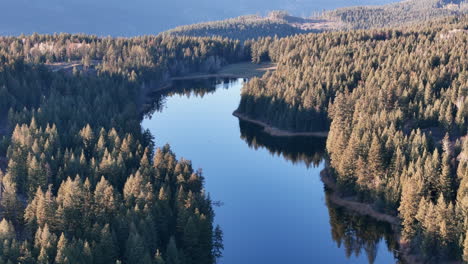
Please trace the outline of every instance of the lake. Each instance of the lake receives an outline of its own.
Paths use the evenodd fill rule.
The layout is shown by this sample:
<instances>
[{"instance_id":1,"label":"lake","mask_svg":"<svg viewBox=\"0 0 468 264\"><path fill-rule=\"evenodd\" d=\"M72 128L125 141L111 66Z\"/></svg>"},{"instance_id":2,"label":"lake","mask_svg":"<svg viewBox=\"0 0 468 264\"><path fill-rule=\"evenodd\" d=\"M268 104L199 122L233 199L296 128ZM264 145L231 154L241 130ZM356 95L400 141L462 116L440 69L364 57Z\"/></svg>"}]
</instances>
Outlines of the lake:
<instances>
[{"instance_id":1,"label":"lake","mask_svg":"<svg viewBox=\"0 0 468 264\"><path fill-rule=\"evenodd\" d=\"M327 193L320 179L320 172L324 166L325 139L313 138L275 138L264 133L260 127L241 121L232 115L239 103L243 79L231 80L176 81L173 91L154 95L154 112L147 115L142 124L145 129L149 129L155 137L156 145L161 146L169 143L177 156L192 160L194 168L202 168L206 187L213 201L219 201L223 204L216 208L216 222L224 230L224 257L218 261L224 264L264 264L357 263L394 263L398 261L392 252L396 245L390 226L367 217L357 215L332 205L327 201Z\"/></svg>"}]
</instances>

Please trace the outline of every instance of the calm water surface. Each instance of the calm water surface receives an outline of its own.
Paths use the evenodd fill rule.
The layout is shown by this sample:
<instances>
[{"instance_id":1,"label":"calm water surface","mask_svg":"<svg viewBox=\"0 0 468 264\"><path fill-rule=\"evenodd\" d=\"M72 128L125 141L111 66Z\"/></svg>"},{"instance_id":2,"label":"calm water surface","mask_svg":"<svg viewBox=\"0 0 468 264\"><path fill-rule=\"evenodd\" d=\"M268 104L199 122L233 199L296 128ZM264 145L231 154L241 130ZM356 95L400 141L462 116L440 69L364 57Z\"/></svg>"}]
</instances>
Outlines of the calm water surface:
<instances>
[{"instance_id":1,"label":"calm water surface","mask_svg":"<svg viewBox=\"0 0 468 264\"><path fill-rule=\"evenodd\" d=\"M232 113L238 106L243 80L207 80L178 82L175 91L155 96L155 112L143 120L143 126L152 132L159 147L168 143L177 155L191 160L195 168L202 168L206 183L206 187L214 201L221 201L224 205L216 208L216 221L224 231L224 256L219 262L225 264L294 264L327 263L396 263L391 248L395 248L390 227L366 217L356 215L330 205L319 175L324 166L323 157L326 140L310 138L274 138L264 134L259 127L238 120Z\"/></svg>"}]
</instances>

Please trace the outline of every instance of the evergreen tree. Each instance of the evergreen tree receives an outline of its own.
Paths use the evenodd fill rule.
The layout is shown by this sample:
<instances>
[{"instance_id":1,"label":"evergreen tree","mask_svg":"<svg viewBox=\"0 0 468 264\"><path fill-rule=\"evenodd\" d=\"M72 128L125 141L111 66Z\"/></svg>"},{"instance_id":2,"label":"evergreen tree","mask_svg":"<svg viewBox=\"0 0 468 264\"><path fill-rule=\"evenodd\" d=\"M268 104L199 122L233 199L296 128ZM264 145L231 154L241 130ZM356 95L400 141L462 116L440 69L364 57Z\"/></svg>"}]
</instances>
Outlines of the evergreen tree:
<instances>
[{"instance_id":1,"label":"evergreen tree","mask_svg":"<svg viewBox=\"0 0 468 264\"><path fill-rule=\"evenodd\" d=\"M400 215L402 219L403 231L403 236L408 239L412 238L415 234L416 230L415 229L415 217L418 211L418 206L421 198L417 184L414 179L409 179L403 187L402 197L401 202L399 209Z\"/></svg>"},{"instance_id":2,"label":"evergreen tree","mask_svg":"<svg viewBox=\"0 0 468 264\"><path fill-rule=\"evenodd\" d=\"M464 246L463 256L463 260L466 262L468 262L468 230L467 230L465 235Z\"/></svg>"},{"instance_id":3,"label":"evergreen tree","mask_svg":"<svg viewBox=\"0 0 468 264\"><path fill-rule=\"evenodd\" d=\"M16 184L12 180L10 173L8 173L3 177L2 184L3 189L2 196L0 202L1 207L3 210L3 217L10 220L14 223L18 223L21 217L22 213L23 205L18 199L16 188Z\"/></svg>"},{"instance_id":4,"label":"evergreen tree","mask_svg":"<svg viewBox=\"0 0 468 264\"><path fill-rule=\"evenodd\" d=\"M63 233L62 233L57 244L57 251L55 259L55 263L60 264L65 264L67 263L66 258L67 260L67 246L68 242L66 238Z\"/></svg>"},{"instance_id":5,"label":"evergreen tree","mask_svg":"<svg viewBox=\"0 0 468 264\"><path fill-rule=\"evenodd\" d=\"M222 253L223 249L224 251L223 238L223 233L219 225L217 225L214 231L213 236L213 256L217 259L221 258L223 256Z\"/></svg>"},{"instance_id":6,"label":"evergreen tree","mask_svg":"<svg viewBox=\"0 0 468 264\"><path fill-rule=\"evenodd\" d=\"M146 264L150 264L152 263L151 258L148 253L148 251L141 236L135 231L132 231L128 237L125 249L125 255L126 263L133 264L141 263Z\"/></svg>"},{"instance_id":7,"label":"evergreen tree","mask_svg":"<svg viewBox=\"0 0 468 264\"><path fill-rule=\"evenodd\" d=\"M164 264L166 263L163 258L159 250L158 249L155 255L154 262L156 264Z\"/></svg>"},{"instance_id":8,"label":"evergreen tree","mask_svg":"<svg viewBox=\"0 0 468 264\"><path fill-rule=\"evenodd\" d=\"M179 254L174 237L171 237L167 246L166 255L166 264L180 264Z\"/></svg>"},{"instance_id":9,"label":"evergreen tree","mask_svg":"<svg viewBox=\"0 0 468 264\"><path fill-rule=\"evenodd\" d=\"M451 144L448 135L446 135L443 140L444 150L442 157L442 168L441 172L439 185L440 193L442 193L446 199L451 200L454 198L453 195L453 184L451 164Z\"/></svg>"},{"instance_id":10,"label":"evergreen tree","mask_svg":"<svg viewBox=\"0 0 468 264\"><path fill-rule=\"evenodd\" d=\"M100 238L99 242L96 247L94 259L96 264L101 264L110 263L114 263L118 256L118 249L115 243L115 239L110 229L109 224L106 224L100 232Z\"/></svg>"},{"instance_id":11,"label":"evergreen tree","mask_svg":"<svg viewBox=\"0 0 468 264\"><path fill-rule=\"evenodd\" d=\"M17 236L16 235L14 227L12 223L4 218L0 222L0 241L8 240L13 239Z\"/></svg>"}]
</instances>

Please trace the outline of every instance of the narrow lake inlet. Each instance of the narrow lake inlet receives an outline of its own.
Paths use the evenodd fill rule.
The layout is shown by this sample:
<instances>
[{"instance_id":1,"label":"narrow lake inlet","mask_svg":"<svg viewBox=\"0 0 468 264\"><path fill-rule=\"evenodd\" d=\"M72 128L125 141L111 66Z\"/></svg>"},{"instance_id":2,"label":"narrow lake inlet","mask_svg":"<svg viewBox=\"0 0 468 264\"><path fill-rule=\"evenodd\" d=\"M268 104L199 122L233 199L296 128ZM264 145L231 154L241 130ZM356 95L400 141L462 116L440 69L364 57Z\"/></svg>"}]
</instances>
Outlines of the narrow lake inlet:
<instances>
[{"instance_id":1,"label":"narrow lake inlet","mask_svg":"<svg viewBox=\"0 0 468 264\"><path fill-rule=\"evenodd\" d=\"M208 79L193 81L177 81L173 90L154 96L154 112L147 115L142 124L145 129L149 129L155 137L156 145L160 147L168 143L178 156L191 160L194 168L202 168L207 190L213 201L221 201L223 205L216 208L216 223L220 225L224 232L225 251L220 263L228 264L249 263L293 263L297 264L316 263L394 263L398 261L393 253L396 243L388 225L334 206L329 201L319 174L324 165L325 139L308 137L279 138L265 134L260 127L240 120L232 115L240 100L240 93L243 83L243 79L227 80Z\"/></svg>"}]
</instances>

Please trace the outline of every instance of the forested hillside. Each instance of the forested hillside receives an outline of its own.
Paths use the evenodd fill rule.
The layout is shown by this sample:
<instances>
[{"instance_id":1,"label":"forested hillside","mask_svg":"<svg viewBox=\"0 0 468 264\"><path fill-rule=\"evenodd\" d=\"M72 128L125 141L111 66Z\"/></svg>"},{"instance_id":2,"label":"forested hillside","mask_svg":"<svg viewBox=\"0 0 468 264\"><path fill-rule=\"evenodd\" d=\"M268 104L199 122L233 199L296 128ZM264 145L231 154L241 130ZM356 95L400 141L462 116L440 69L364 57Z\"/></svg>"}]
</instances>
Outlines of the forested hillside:
<instances>
[{"instance_id":1,"label":"forested hillside","mask_svg":"<svg viewBox=\"0 0 468 264\"><path fill-rule=\"evenodd\" d=\"M380 6L365 6L359 7L341 8L327 12L320 17L327 19L342 21L341 26L346 29L365 29L381 27L389 27L418 22L423 21L430 21L434 19L446 16L468 13L468 2L465 0L408 0Z\"/></svg>"},{"instance_id":2,"label":"forested hillside","mask_svg":"<svg viewBox=\"0 0 468 264\"><path fill-rule=\"evenodd\" d=\"M318 131L330 128L327 146L330 161L328 172L336 181L342 193L347 196L352 195L364 202L372 203L377 210L399 216L402 222L402 235L403 243L411 246L412 250L432 262L439 262L446 259L468 259L468 141L467 137L468 119L468 16L463 16L399 29L357 31L302 35L277 40L263 39L253 46L253 54L262 52L264 58L279 62L277 71L251 80L243 89L241 102L237 111L286 130L303 131Z\"/></svg>"},{"instance_id":3,"label":"forested hillside","mask_svg":"<svg viewBox=\"0 0 468 264\"><path fill-rule=\"evenodd\" d=\"M254 15L248 16L243 16L236 18L219 21L210 22L178 27L163 33L175 36L186 36L209 37L219 36L225 38L238 39L242 41L250 39L256 39L260 37L272 37L276 36L280 38L303 33L318 32L330 28L328 24L320 25L314 21L291 16L284 12L275 11L271 13L266 17L262 17Z\"/></svg>"},{"instance_id":4,"label":"forested hillside","mask_svg":"<svg viewBox=\"0 0 468 264\"><path fill-rule=\"evenodd\" d=\"M195 36L219 36L211 38L163 35L132 38L102 38L94 36L65 34L0 37L0 242L0 263L156 263L185 264L214 263L223 248L221 228L213 226L214 214L210 197L204 189L203 174L193 168L190 161L177 158L168 145L154 152L153 135L141 129L141 107L145 94L176 76L194 72L215 72L225 64L248 60L255 62L269 61L278 62L278 69L259 78L254 78L244 86L238 112L285 130L305 132L331 130L326 145L330 163L327 171L344 195L372 204L378 210L401 217L403 242L428 261L437 262L448 259L468 261L468 74L468 16L453 18L393 29L378 29L290 36L290 22L252 22L249 28L236 20L183 28ZM357 28L392 25L387 12L383 15L368 11L340 18ZM256 141L256 132L242 125L242 137L253 147L272 145L270 151L295 161L305 158L277 150L277 146L292 143ZM438 8L446 16L447 2L437 2L427 8ZM321 155L305 160L309 164L318 164ZM433 13L424 11L417 18L433 18ZM271 37L273 31L282 33L281 38ZM396 23L414 21L411 16ZM260 35L268 37L240 42ZM221 37L228 35L241 40L231 40ZM299 153L307 153L303 146L298 146ZM345 236L337 232L336 241ZM460 2L457 9L466 7Z\"/></svg>"},{"instance_id":5,"label":"forested hillside","mask_svg":"<svg viewBox=\"0 0 468 264\"><path fill-rule=\"evenodd\" d=\"M18 38L0 38L0 118L5 119L8 115L8 125L3 127L7 132L0 143L0 157L7 158L8 164L0 170L0 241L0 263L214 263L222 249L222 230L213 227L214 214L209 196L203 188L204 180L200 171L194 170L190 161L176 158L169 145L155 152L152 134L141 129L140 98L145 81L153 81L157 83L166 77L202 69L208 70L215 65L236 61L245 56L238 42L222 40L197 38L149 37L129 39L98 38L90 36L61 34L52 36L36 35ZM51 72L43 63L75 61L82 61L83 70ZM91 65L91 61L100 63Z\"/></svg>"},{"instance_id":6,"label":"forested hillside","mask_svg":"<svg viewBox=\"0 0 468 264\"><path fill-rule=\"evenodd\" d=\"M272 11L267 16L263 17L257 15L245 16L224 20L177 27L163 33L175 36L221 37L241 40L256 39L260 37L276 37L280 38L304 33L357 29L363 29L392 27L412 24L424 21L430 21L439 18L468 13L468 2L464 0L408 0L389 4L341 8L329 11L317 12L310 18L304 18L292 16L286 11Z\"/></svg>"},{"instance_id":7,"label":"forested hillside","mask_svg":"<svg viewBox=\"0 0 468 264\"><path fill-rule=\"evenodd\" d=\"M313 12L325 9L333 9L339 7L387 3L393 0L317 0L313 1L303 0L246 0L230 1L208 0L135 0L131 1L123 0L64 0L2 0L2 16L0 16L0 35L8 35L31 34L35 32L46 34L50 34L62 32L95 34L101 36L124 36L128 37L142 35L157 34L177 26L236 17L248 14L259 14L263 15L273 10L286 10L298 16L307 17Z\"/></svg>"}]
</instances>

